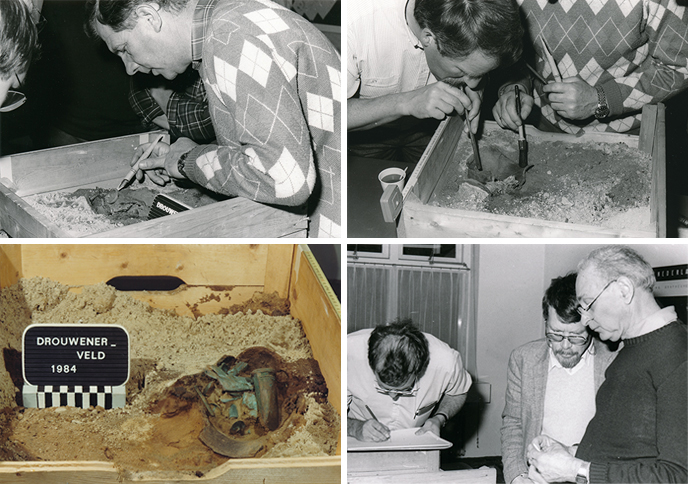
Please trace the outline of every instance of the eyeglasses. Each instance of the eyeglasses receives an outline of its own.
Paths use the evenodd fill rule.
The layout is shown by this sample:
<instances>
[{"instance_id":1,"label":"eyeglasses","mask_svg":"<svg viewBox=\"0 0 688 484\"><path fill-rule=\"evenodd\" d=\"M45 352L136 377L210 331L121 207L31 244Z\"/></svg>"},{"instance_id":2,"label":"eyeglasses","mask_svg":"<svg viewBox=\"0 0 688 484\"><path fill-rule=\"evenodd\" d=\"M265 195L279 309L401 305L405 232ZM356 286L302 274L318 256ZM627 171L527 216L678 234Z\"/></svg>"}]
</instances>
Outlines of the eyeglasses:
<instances>
[{"instance_id":1,"label":"eyeglasses","mask_svg":"<svg viewBox=\"0 0 688 484\"><path fill-rule=\"evenodd\" d=\"M6 97L4 101L0 107L0 112L9 112L15 110L26 102L26 95L20 92L12 90L8 90ZM21 81L16 73L15 76L21 88L22 85Z\"/></svg>"},{"instance_id":2,"label":"eyeglasses","mask_svg":"<svg viewBox=\"0 0 688 484\"><path fill-rule=\"evenodd\" d=\"M592 301L585 307L579 304L576 308L579 314L583 315L589 311L592 307L593 305L604 292L612 283L616 282L616 280L611 280L613 281L608 282L604 287Z\"/></svg>"},{"instance_id":3,"label":"eyeglasses","mask_svg":"<svg viewBox=\"0 0 688 484\"><path fill-rule=\"evenodd\" d=\"M414 382L410 389L409 388L403 389L388 389L382 388L376 384L376 391L381 394L391 396L400 396L411 397L416 396L418 391L415 387L415 379Z\"/></svg>"},{"instance_id":4,"label":"eyeglasses","mask_svg":"<svg viewBox=\"0 0 688 484\"><path fill-rule=\"evenodd\" d=\"M573 345L579 346L584 345L588 341L590 336L587 333L585 336L569 335L564 335L556 333L550 333L546 333L546 338L551 342L555 342L559 343L566 339Z\"/></svg>"}]
</instances>

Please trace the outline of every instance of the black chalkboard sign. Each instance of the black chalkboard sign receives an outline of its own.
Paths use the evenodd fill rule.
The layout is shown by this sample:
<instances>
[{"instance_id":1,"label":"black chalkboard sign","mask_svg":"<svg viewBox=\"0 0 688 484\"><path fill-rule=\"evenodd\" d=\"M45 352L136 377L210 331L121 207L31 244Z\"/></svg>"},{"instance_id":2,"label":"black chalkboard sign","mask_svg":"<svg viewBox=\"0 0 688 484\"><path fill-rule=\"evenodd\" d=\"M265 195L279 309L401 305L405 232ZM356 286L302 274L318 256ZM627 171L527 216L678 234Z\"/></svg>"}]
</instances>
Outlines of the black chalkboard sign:
<instances>
[{"instance_id":1,"label":"black chalkboard sign","mask_svg":"<svg viewBox=\"0 0 688 484\"><path fill-rule=\"evenodd\" d=\"M25 382L32 385L71 385L94 386L116 386L125 384L129 377L129 335L123 327L116 325L53 325L41 324L29 326L24 332L23 339L22 366Z\"/></svg>"}]
</instances>

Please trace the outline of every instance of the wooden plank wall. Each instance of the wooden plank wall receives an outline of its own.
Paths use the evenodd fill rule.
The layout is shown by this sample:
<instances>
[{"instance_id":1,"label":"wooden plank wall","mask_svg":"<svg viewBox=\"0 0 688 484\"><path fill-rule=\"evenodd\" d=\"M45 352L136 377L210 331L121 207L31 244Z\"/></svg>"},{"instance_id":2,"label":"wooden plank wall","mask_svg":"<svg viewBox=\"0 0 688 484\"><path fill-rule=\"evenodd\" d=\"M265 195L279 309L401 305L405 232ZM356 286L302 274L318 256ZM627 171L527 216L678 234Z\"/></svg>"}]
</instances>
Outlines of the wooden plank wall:
<instances>
[{"instance_id":1,"label":"wooden plank wall","mask_svg":"<svg viewBox=\"0 0 688 484\"><path fill-rule=\"evenodd\" d=\"M341 316L338 310L327 296L321 282L324 277L320 268L312 266L304 253L304 246L296 247L295 258L291 276L290 299L292 316L301 320L305 332L311 344L315 358L320 364L321 371L327 382L329 393L329 401L341 416Z\"/></svg>"}]
</instances>

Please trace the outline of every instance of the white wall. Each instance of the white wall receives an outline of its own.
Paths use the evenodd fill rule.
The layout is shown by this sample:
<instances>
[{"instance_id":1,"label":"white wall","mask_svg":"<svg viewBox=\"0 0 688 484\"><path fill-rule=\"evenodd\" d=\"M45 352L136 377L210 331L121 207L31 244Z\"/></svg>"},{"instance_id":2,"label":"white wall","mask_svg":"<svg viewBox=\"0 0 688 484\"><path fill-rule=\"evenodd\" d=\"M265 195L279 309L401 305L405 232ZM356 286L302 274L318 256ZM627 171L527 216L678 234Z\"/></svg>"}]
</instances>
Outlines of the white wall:
<instances>
[{"instance_id":1,"label":"white wall","mask_svg":"<svg viewBox=\"0 0 688 484\"><path fill-rule=\"evenodd\" d=\"M591 251L604 244L484 244L479 247L478 272L477 344L477 364L479 380L491 384L491 402L485 405L479 432L465 445L466 457L497 456L501 454L500 431L506 384L506 371L511 351L524 343L543 337L544 333L541 311L541 298L551 279L575 270L579 261ZM629 244L643 256L653 266L683 264L688 262L688 244L651 244Z\"/></svg>"},{"instance_id":2,"label":"white wall","mask_svg":"<svg viewBox=\"0 0 688 484\"><path fill-rule=\"evenodd\" d=\"M473 437L465 446L466 457L501 455L500 437L501 413L504 407L504 397L506 389L506 373L509 354L515 347L540 337L542 331L540 303L543 285L545 251L543 245L480 245L478 268L477 349L478 380L491 383L491 400L485 407L478 435Z\"/></svg>"}]
</instances>

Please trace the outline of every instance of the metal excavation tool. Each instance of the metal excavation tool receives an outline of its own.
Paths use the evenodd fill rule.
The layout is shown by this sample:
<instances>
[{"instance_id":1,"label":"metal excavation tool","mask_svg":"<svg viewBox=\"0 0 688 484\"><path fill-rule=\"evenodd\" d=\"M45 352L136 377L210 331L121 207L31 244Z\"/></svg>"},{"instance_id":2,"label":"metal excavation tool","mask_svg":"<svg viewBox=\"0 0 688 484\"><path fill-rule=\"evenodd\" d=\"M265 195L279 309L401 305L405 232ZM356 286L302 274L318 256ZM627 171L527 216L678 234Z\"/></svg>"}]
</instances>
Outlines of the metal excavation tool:
<instances>
[{"instance_id":1,"label":"metal excavation tool","mask_svg":"<svg viewBox=\"0 0 688 484\"><path fill-rule=\"evenodd\" d=\"M138 159L131 169L123 179L119 185L117 191L121 190L130 183L135 176L137 171L139 170L139 165L141 161L148 158L151 154L153 150L159 142L163 139L164 135L161 134L155 138L155 139Z\"/></svg>"},{"instance_id":2,"label":"metal excavation tool","mask_svg":"<svg viewBox=\"0 0 688 484\"><path fill-rule=\"evenodd\" d=\"M478 148L477 141L469 126L468 126L468 136L471 142L473 153L473 159L477 170L482 171L482 165ZM465 123L468 124L468 120L466 111L463 117Z\"/></svg>"},{"instance_id":3,"label":"metal excavation tool","mask_svg":"<svg viewBox=\"0 0 688 484\"><path fill-rule=\"evenodd\" d=\"M553 76L557 82L562 82L562 77L558 67L549 47L542 35L539 35L540 39L543 46L546 57L552 71Z\"/></svg>"},{"instance_id":4,"label":"metal excavation tool","mask_svg":"<svg viewBox=\"0 0 688 484\"><path fill-rule=\"evenodd\" d=\"M521 104L520 87L517 83L515 86L516 104L516 109L518 117L521 121L521 125L519 125L519 139L518 143L519 149L519 167L523 168L528 166L528 148L527 141L525 137L525 126L523 123L521 112Z\"/></svg>"}]
</instances>

